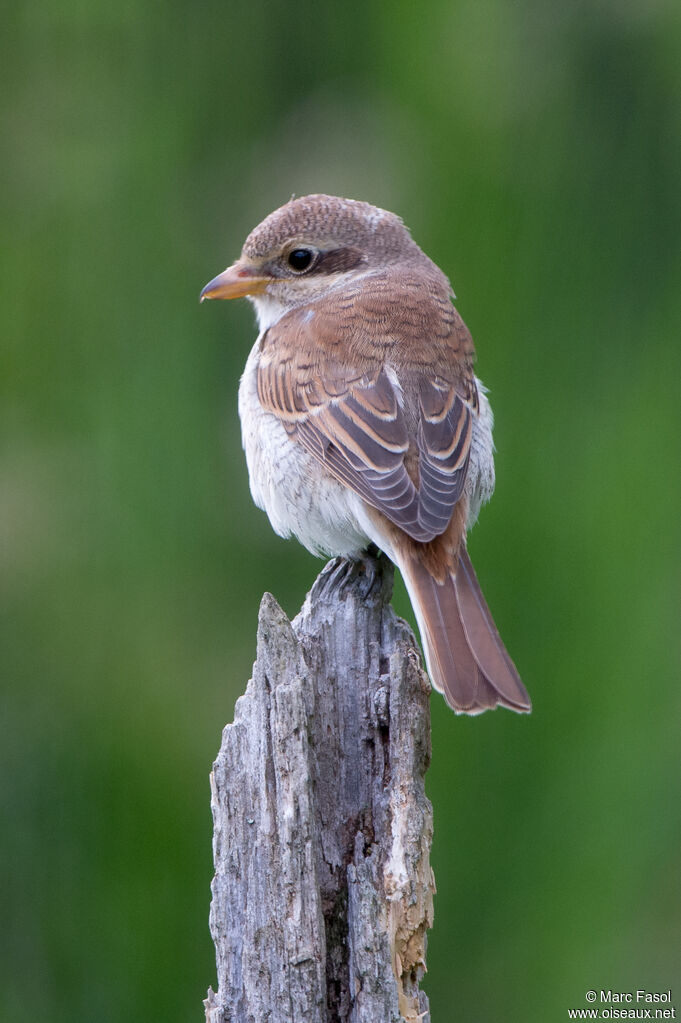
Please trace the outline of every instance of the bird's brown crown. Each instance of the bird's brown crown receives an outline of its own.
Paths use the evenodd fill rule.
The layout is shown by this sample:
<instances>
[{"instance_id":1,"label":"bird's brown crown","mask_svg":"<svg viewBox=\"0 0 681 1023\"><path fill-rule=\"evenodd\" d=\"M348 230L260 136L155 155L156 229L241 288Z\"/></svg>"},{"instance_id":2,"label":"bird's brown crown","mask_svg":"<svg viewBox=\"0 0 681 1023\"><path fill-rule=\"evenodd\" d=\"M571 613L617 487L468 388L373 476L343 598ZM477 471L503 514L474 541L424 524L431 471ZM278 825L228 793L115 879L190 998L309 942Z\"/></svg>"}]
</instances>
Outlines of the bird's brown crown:
<instances>
[{"instance_id":1,"label":"bird's brown crown","mask_svg":"<svg viewBox=\"0 0 681 1023\"><path fill-rule=\"evenodd\" d=\"M270 214L252 231L244 243L242 256L250 260L260 262L292 242L306 242L322 248L329 245L353 245L385 264L397 261L409 255L413 256L421 251L411 237L401 219L394 214L365 202L320 194L313 194L292 200Z\"/></svg>"}]
</instances>

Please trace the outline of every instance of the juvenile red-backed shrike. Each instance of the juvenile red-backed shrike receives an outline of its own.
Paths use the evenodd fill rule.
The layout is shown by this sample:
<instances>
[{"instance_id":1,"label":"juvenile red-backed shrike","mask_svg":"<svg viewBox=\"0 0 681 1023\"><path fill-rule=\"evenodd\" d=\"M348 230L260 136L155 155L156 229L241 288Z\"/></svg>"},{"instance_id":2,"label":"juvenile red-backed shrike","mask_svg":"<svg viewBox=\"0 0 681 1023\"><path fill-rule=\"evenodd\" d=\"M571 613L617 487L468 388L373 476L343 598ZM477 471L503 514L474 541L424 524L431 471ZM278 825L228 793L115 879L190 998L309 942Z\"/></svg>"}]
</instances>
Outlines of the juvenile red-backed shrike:
<instances>
[{"instance_id":1,"label":"juvenile red-backed shrike","mask_svg":"<svg viewBox=\"0 0 681 1023\"><path fill-rule=\"evenodd\" d=\"M247 238L239 260L204 287L201 299L249 297L256 309L260 333L247 361L239 391L239 409L252 496L280 536L294 535L313 553L356 558L373 542L400 567L416 615L430 678L456 712L476 714L499 705L521 712L530 710L530 700L494 624L467 553L465 536L494 487L492 415L485 391L473 372L474 348L470 334L452 303L453 293L447 277L420 249L396 215L365 203L321 194L292 200L268 216Z\"/></svg>"}]
</instances>

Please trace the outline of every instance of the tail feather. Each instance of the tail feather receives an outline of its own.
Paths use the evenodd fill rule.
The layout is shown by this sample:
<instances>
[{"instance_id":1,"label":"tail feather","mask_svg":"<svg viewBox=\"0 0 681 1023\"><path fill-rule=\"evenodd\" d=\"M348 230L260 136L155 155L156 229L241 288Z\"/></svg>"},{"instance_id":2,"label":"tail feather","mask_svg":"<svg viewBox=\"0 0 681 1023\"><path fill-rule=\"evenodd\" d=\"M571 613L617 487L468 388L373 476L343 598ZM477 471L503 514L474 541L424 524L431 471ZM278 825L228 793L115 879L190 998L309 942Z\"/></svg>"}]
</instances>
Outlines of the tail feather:
<instances>
[{"instance_id":1,"label":"tail feather","mask_svg":"<svg viewBox=\"0 0 681 1023\"><path fill-rule=\"evenodd\" d=\"M418 621L427 665L434 686L444 694L450 706L458 713L475 714L500 706L519 712L529 712L532 703L502 642L482 593L466 550L462 545L455 567L440 584L418 558L410 557L400 560L400 565Z\"/></svg>"}]
</instances>

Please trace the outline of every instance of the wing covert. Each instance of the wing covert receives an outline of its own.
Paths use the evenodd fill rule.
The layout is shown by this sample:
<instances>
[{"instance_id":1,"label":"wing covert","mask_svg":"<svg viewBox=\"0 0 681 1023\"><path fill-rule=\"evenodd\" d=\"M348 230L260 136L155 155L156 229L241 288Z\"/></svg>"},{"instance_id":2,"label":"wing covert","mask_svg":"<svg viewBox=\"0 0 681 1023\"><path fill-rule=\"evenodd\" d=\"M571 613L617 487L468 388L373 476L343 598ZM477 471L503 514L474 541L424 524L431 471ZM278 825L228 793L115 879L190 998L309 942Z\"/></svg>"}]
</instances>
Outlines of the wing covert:
<instances>
[{"instance_id":1,"label":"wing covert","mask_svg":"<svg viewBox=\"0 0 681 1023\"><path fill-rule=\"evenodd\" d=\"M382 323L367 331L367 316L348 302L322 310L318 301L311 316L312 306L287 314L263 335L257 381L261 406L278 417L289 434L337 478L414 539L425 543L445 531L465 485L477 395L470 357L460 357L460 320L449 352L441 334L433 339L433 360L428 365L410 363L401 352L399 332L395 325ZM391 355L402 354L404 366L397 366ZM338 344L339 332L346 344Z\"/></svg>"}]
</instances>

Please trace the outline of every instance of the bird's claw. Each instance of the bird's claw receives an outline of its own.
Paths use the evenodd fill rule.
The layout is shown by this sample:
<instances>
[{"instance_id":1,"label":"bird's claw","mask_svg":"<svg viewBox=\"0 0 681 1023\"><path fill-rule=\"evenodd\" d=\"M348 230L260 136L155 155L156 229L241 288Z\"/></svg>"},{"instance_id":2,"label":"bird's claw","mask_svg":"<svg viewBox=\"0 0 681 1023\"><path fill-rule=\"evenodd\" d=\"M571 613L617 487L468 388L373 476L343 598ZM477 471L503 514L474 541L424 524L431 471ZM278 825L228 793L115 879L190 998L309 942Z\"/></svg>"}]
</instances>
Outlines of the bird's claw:
<instances>
[{"instance_id":1,"label":"bird's claw","mask_svg":"<svg viewBox=\"0 0 681 1023\"><path fill-rule=\"evenodd\" d=\"M355 588L361 598L365 599L377 589L381 589L390 563L384 556L380 556L378 549L372 545L360 559L338 557L329 562L322 571L318 579L318 584L333 591L342 597L346 595L350 588Z\"/></svg>"}]
</instances>

